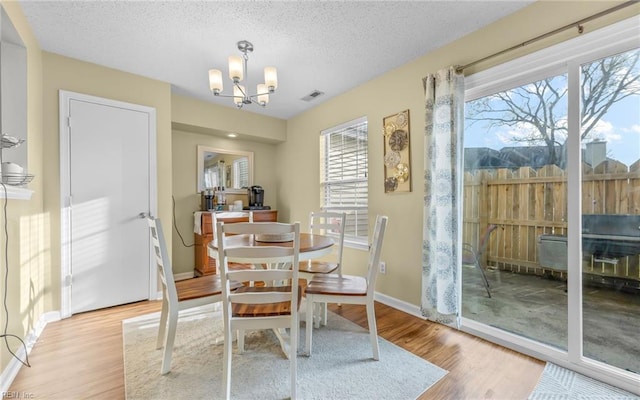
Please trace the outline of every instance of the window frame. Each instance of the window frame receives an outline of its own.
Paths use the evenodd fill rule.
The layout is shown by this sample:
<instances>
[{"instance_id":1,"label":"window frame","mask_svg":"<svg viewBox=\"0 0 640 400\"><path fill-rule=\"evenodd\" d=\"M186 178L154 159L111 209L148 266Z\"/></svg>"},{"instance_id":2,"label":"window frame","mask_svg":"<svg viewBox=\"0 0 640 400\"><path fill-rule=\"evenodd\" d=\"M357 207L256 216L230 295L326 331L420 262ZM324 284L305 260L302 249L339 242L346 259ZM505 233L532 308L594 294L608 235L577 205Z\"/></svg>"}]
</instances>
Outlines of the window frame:
<instances>
[{"instance_id":1,"label":"window frame","mask_svg":"<svg viewBox=\"0 0 640 400\"><path fill-rule=\"evenodd\" d=\"M319 179L320 183L320 209L324 211L347 211L347 220L349 220L349 211L358 213L354 225L358 226L358 221L363 219L367 221L365 231L367 236L358 236L345 233L344 244L347 247L365 250L368 250L369 244L369 236L368 189L368 179L369 175L368 168L368 145L369 141L368 128L368 120L366 115L335 126L322 130L319 137L320 145ZM366 126L366 146L364 150L367 163L364 178L354 179L349 179L349 182L359 184L358 189L353 189L356 198L362 191L362 184L365 184L366 196L366 204L362 205L327 205L327 188L333 184L325 180L326 171L326 167L329 163L327 151L328 150L327 139L330 135L364 123Z\"/></svg>"}]
</instances>

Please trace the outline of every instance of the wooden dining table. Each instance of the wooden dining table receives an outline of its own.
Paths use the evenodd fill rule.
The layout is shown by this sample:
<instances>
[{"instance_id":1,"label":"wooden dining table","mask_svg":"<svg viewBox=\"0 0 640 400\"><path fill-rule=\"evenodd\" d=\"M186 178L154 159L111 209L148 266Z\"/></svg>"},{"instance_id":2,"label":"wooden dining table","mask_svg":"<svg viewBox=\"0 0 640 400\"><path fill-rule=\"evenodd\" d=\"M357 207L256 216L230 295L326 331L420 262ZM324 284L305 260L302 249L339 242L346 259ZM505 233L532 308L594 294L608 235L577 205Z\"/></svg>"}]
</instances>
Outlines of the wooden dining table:
<instances>
[{"instance_id":1,"label":"wooden dining table","mask_svg":"<svg viewBox=\"0 0 640 400\"><path fill-rule=\"evenodd\" d=\"M308 233L300 233L300 242L299 261L305 261L321 257L331 253L334 243L333 239L327 236L323 235ZM291 247L294 241L278 242L264 242L255 240L254 235L244 234L246 235L236 235L225 237L227 247L265 246L278 246ZM208 253L211 258L217 259L218 255L218 246L217 239L213 239L208 246Z\"/></svg>"}]
</instances>

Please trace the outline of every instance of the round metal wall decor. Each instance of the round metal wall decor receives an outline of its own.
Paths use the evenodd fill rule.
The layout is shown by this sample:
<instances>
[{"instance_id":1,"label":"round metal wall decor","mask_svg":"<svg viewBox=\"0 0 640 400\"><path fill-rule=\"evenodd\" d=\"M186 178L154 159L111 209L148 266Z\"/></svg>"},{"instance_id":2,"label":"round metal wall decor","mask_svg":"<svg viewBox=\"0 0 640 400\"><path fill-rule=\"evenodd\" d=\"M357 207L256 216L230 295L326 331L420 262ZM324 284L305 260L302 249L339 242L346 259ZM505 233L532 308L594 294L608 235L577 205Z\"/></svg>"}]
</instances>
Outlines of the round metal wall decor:
<instances>
[{"instance_id":1,"label":"round metal wall decor","mask_svg":"<svg viewBox=\"0 0 640 400\"><path fill-rule=\"evenodd\" d=\"M389 138L389 145L392 150L397 151L401 151L407 147L408 141L408 136L406 131L402 130L397 130L393 132Z\"/></svg>"},{"instance_id":2,"label":"round metal wall decor","mask_svg":"<svg viewBox=\"0 0 640 400\"><path fill-rule=\"evenodd\" d=\"M400 153L396 151L391 151L386 154L384 158L385 166L388 168L394 168L400 163L401 159Z\"/></svg>"},{"instance_id":3,"label":"round metal wall decor","mask_svg":"<svg viewBox=\"0 0 640 400\"><path fill-rule=\"evenodd\" d=\"M387 192L396 190L398 186L398 182L396 178L394 177L390 177L385 180L385 191Z\"/></svg>"},{"instance_id":4,"label":"round metal wall decor","mask_svg":"<svg viewBox=\"0 0 640 400\"><path fill-rule=\"evenodd\" d=\"M401 163L396 166L396 171L394 177L397 179L398 183L403 183L408 180L409 174L409 167L405 164Z\"/></svg>"},{"instance_id":5,"label":"round metal wall decor","mask_svg":"<svg viewBox=\"0 0 640 400\"><path fill-rule=\"evenodd\" d=\"M397 126L393 123L387 123L384 127L384 131L383 133L385 137L389 137L397 128Z\"/></svg>"},{"instance_id":6,"label":"round metal wall decor","mask_svg":"<svg viewBox=\"0 0 640 400\"><path fill-rule=\"evenodd\" d=\"M406 112L402 112L397 114L395 120L395 124L400 128L402 128L407 125L408 120L407 118L407 114Z\"/></svg>"}]
</instances>

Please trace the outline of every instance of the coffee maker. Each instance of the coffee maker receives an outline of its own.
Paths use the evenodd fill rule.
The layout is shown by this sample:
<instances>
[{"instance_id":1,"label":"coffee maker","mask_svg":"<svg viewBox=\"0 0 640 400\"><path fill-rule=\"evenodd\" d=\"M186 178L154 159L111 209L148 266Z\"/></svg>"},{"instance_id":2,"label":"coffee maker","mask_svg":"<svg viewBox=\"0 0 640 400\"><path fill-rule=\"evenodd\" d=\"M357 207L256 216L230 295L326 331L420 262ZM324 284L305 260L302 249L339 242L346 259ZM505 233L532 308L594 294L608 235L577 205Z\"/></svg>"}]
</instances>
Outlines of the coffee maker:
<instances>
[{"instance_id":1,"label":"coffee maker","mask_svg":"<svg viewBox=\"0 0 640 400\"><path fill-rule=\"evenodd\" d=\"M206 189L201 192L201 210L204 211L209 211L213 209L214 209L214 194L212 189Z\"/></svg>"},{"instance_id":2,"label":"coffee maker","mask_svg":"<svg viewBox=\"0 0 640 400\"><path fill-rule=\"evenodd\" d=\"M264 189L260 186L251 186L249 189L249 206L252 208L262 208L264 201Z\"/></svg>"}]
</instances>

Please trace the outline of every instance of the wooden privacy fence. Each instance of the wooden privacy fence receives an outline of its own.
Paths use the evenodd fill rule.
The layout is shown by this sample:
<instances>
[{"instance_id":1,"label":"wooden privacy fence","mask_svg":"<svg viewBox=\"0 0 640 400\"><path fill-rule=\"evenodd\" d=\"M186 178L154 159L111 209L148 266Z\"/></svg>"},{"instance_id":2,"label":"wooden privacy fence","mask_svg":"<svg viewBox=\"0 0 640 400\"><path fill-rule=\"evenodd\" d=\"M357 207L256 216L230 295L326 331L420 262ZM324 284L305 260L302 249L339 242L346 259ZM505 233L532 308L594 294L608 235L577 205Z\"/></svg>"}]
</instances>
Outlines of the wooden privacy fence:
<instances>
[{"instance_id":1,"label":"wooden privacy fence","mask_svg":"<svg viewBox=\"0 0 640 400\"><path fill-rule=\"evenodd\" d=\"M516 169L481 169L465 172L463 199L463 242L477 246L488 225L494 224L499 227L492 234L484 256L487 265L522 273L545 274L558 272L543 268L538 264L537 245L538 237L543 234L567 235L567 201L566 171L554 165L548 165L538 169L523 167ZM640 159L629 167L616 161L608 160L593 168L583 163L582 190L582 214L640 214ZM583 271L599 275L619 277L640 280L640 256L626 257L614 265L599 262L585 256L583 263Z\"/></svg>"}]
</instances>

